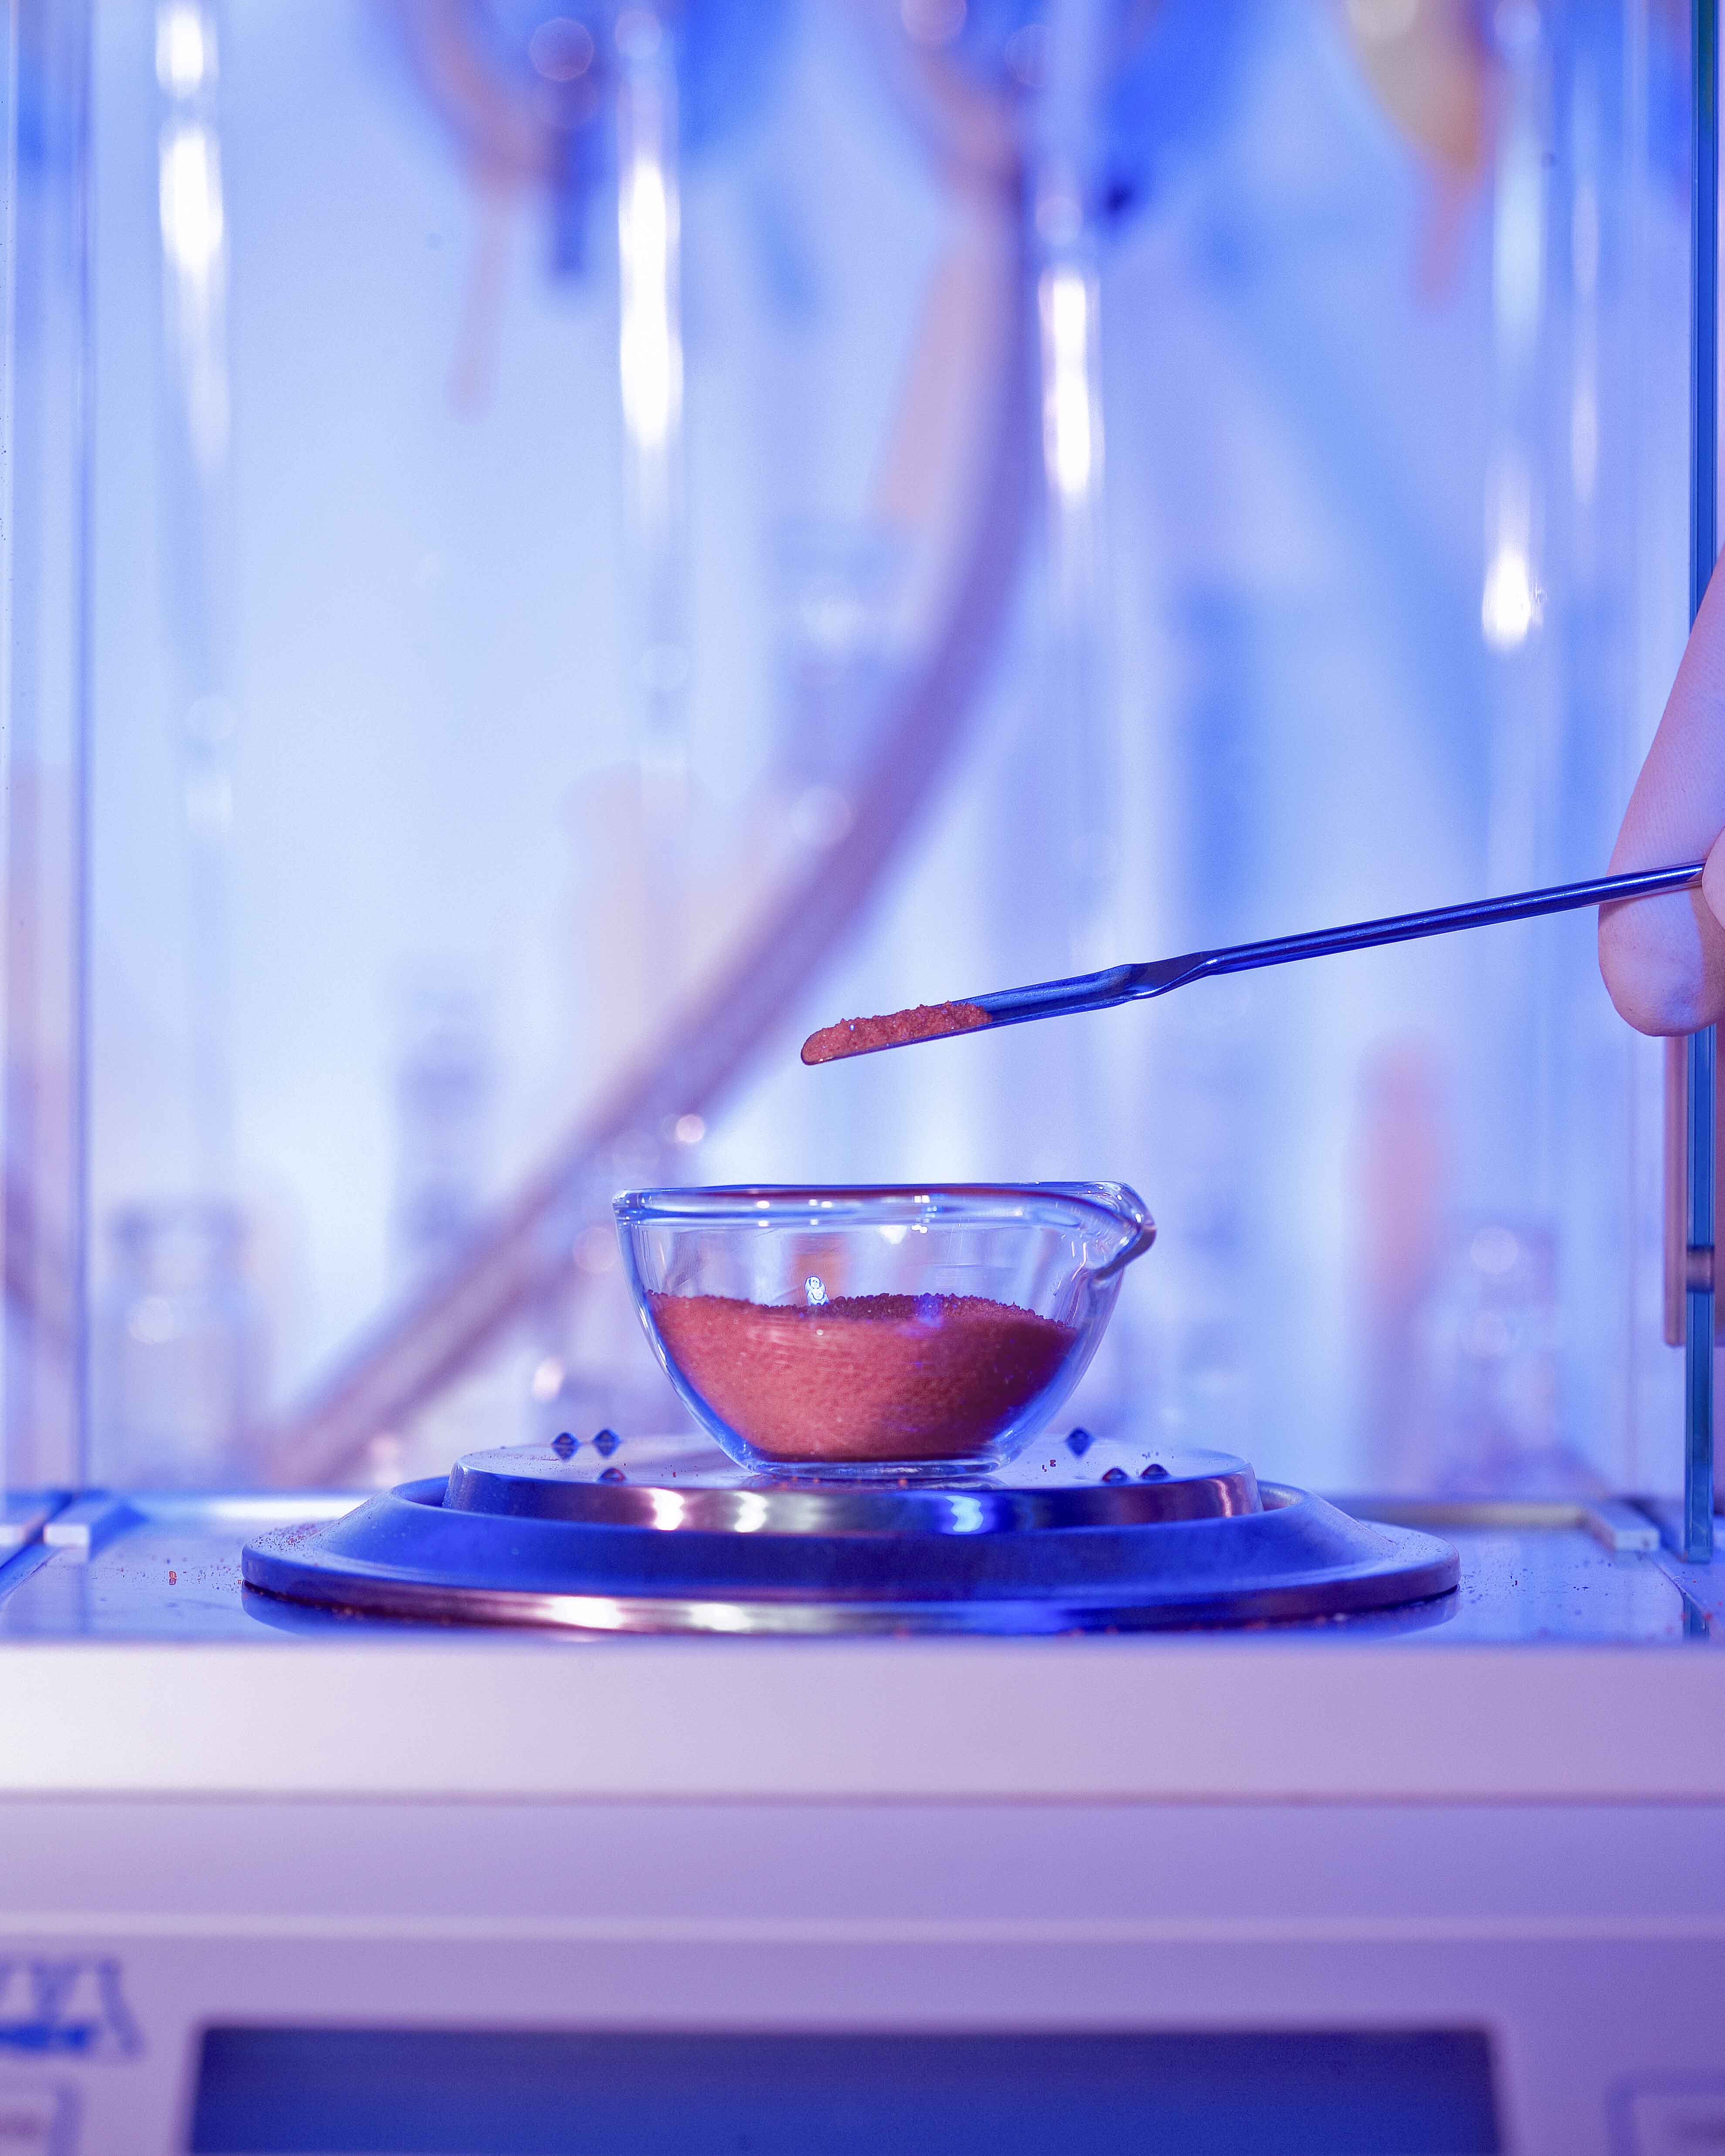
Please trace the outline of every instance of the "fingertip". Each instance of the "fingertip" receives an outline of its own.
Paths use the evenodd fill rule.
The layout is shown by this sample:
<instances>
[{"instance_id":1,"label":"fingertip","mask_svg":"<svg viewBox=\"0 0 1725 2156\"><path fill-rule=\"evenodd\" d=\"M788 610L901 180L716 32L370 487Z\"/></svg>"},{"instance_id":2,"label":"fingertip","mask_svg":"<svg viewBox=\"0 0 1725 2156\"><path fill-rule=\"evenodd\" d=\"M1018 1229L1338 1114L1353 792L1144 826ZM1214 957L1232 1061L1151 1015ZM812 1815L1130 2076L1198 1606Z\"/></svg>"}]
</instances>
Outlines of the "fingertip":
<instances>
[{"instance_id":1,"label":"fingertip","mask_svg":"<svg viewBox=\"0 0 1725 2156\"><path fill-rule=\"evenodd\" d=\"M1717 985L1712 979L1692 898L1683 893L1669 898L1625 901L1600 908L1598 942L1600 972L1611 1001L1620 1015L1637 1031L1655 1037L1687 1034L1717 1017Z\"/></svg>"},{"instance_id":2,"label":"fingertip","mask_svg":"<svg viewBox=\"0 0 1725 2156\"><path fill-rule=\"evenodd\" d=\"M1660 933L1646 917L1653 909L1651 901L1631 901L1602 906L1599 914L1598 950L1600 973L1613 1005L1623 1019L1639 1032L1655 1035L1680 1029L1680 1012L1693 984L1686 981L1673 936Z\"/></svg>"},{"instance_id":3,"label":"fingertip","mask_svg":"<svg viewBox=\"0 0 1725 2156\"><path fill-rule=\"evenodd\" d=\"M1709 911L1716 921L1725 927L1725 836L1713 843L1707 856L1701 886L1702 894Z\"/></svg>"}]
</instances>

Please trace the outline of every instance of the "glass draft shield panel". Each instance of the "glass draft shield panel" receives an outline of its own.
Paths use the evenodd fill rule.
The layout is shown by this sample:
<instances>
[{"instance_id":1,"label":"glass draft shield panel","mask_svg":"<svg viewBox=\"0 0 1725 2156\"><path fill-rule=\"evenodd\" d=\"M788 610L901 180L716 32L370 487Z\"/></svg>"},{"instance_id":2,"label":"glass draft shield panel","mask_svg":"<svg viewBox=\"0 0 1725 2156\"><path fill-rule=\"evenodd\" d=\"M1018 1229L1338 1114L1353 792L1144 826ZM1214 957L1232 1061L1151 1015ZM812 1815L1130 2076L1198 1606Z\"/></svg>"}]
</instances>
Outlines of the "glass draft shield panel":
<instances>
[{"instance_id":1,"label":"glass draft shield panel","mask_svg":"<svg viewBox=\"0 0 1725 2156\"><path fill-rule=\"evenodd\" d=\"M619 1189L691 1183L1122 1181L1162 1226L1069 1410L1085 1428L1231 1450L1305 1485L1481 1492L1679 1486L1681 1361L1661 1343L1661 1060L1614 1017L1582 915L1199 984L1169 1000L804 1069L796 1045L819 1024L1081 971L1598 873L1686 629L1690 49L1682 13L1645 1L1216 8L1207 0L715 0L696 8L582 0L28 2L18 13L8 1288L15 1480L359 1485L436 1472L475 1445L675 1428L683 1414L634 1316L608 1209Z\"/></svg>"}]
</instances>

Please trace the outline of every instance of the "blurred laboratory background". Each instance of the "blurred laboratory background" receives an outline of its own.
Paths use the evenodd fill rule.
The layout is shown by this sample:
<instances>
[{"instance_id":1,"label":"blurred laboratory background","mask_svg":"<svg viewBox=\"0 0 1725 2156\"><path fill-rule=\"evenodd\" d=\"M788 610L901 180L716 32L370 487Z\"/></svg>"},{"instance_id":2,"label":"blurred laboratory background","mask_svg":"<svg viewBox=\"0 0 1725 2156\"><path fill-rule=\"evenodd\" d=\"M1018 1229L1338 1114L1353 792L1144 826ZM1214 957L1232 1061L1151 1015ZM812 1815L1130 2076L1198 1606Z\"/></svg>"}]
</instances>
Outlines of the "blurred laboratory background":
<instances>
[{"instance_id":1,"label":"blurred laboratory background","mask_svg":"<svg viewBox=\"0 0 1725 2156\"><path fill-rule=\"evenodd\" d=\"M1688 18L1666 0L102 0L87 71L74 7L23 0L13 509L18 540L9 947L7 1378L22 1482L364 1484L436 1471L474 1445L679 1420L628 1304L608 1201L644 1182L1126 1179L1160 1223L1074 1415L1245 1454L1266 1476L1348 1491L1670 1491L1681 1482L1681 1360L1661 1341L1661 1055L1610 1011L1587 914L1199 985L1165 1002L806 1070L796 1049L816 1024L1090 968L1599 873L1686 629Z\"/></svg>"}]
</instances>

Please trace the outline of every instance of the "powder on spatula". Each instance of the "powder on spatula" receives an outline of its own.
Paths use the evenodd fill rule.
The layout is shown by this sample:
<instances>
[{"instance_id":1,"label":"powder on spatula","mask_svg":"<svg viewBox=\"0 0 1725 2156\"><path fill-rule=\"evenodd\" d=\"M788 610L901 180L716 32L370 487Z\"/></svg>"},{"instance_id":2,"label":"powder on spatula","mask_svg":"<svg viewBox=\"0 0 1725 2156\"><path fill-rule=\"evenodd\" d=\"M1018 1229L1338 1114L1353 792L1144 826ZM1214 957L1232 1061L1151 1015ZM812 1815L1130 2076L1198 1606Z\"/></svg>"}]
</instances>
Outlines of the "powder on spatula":
<instances>
[{"instance_id":1,"label":"powder on spatula","mask_svg":"<svg viewBox=\"0 0 1725 2156\"><path fill-rule=\"evenodd\" d=\"M819 1029L807 1039L800 1053L803 1063L811 1065L854 1055L979 1029L993 1023L989 1013L978 1004L960 1001L916 1007L882 1016L855 1018Z\"/></svg>"},{"instance_id":2,"label":"powder on spatula","mask_svg":"<svg viewBox=\"0 0 1725 2156\"><path fill-rule=\"evenodd\" d=\"M769 1458L784 1460L867 1460L962 1459L978 1452L1050 1381L1076 1342L1074 1328L1018 1307L973 1296L886 1294L843 1297L814 1306L773 1306L727 1296L651 1293L649 1298L654 1321L670 1358L724 1421Z\"/></svg>"}]
</instances>

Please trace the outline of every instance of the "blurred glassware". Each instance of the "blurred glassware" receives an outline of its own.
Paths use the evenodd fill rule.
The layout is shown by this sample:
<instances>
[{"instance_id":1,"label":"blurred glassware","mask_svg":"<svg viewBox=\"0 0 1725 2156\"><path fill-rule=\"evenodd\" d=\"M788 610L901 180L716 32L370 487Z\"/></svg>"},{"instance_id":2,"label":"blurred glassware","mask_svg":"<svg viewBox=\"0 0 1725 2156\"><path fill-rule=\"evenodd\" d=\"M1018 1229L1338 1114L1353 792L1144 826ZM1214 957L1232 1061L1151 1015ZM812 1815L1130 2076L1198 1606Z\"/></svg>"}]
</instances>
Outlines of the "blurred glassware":
<instances>
[{"instance_id":1,"label":"blurred glassware","mask_svg":"<svg viewBox=\"0 0 1725 2156\"><path fill-rule=\"evenodd\" d=\"M603 1428L628 1435L673 1434L692 1428L691 1418L659 1366L644 1356L639 1369L594 1365L567 1368L557 1355L546 1355L532 1369L525 1442L543 1445L567 1432L584 1440ZM627 1321L627 1297L620 1294L604 1297L608 1317Z\"/></svg>"},{"instance_id":2,"label":"blurred glassware","mask_svg":"<svg viewBox=\"0 0 1725 2156\"><path fill-rule=\"evenodd\" d=\"M483 997L475 987L448 979L415 982L406 996L395 1078L396 1158L392 1237L397 1270L404 1278L415 1278L453 1260L467 1244L480 1209L485 1145L495 1075L491 1029Z\"/></svg>"},{"instance_id":3,"label":"blurred glassware","mask_svg":"<svg viewBox=\"0 0 1725 2156\"><path fill-rule=\"evenodd\" d=\"M809 837L817 841L835 836L819 819L848 819L843 791L866 757L891 673L895 613L901 588L905 548L901 538L881 526L834 520L798 519L780 527L773 547L779 694L778 762L788 778L816 791L797 800L792 814L810 825Z\"/></svg>"},{"instance_id":4,"label":"blurred glassware","mask_svg":"<svg viewBox=\"0 0 1725 2156\"><path fill-rule=\"evenodd\" d=\"M1437 1279L1449 1257L1455 1150L1452 1089L1441 1051L1430 1036L1411 1027L1368 1052L1361 1060L1350 1145L1350 1211L1357 1239L1353 1291L1359 1354L1358 1444L1363 1486L1374 1491L1423 1488L1430 1478L1430 1417L1409 1372L1420 1363L1421 1333Z\"/></svg>"},{"instance_id":5,"label":"blurred glassware","mask_svg":"<svg viewBox=\"0 0 1725 2156\"><path fill-rule=\"evenodd\" d=\"M1559 1322L1553 1237L1545 1224L1487 1218L1463 1227L1454 1236L1420 1330L1425 1369L1409 1374L1425 1388L1434 1427L1432 1450L1437 1486L1476 1495L1532 1496L1594 1487L1599 1479L1560 1439L1558 1361Z\"/></svg>"},{"instance_id":6,"label":"blurred glassware","mask_svg":"<svg viewBox=\"0 0 1725 2156\"><path fill-rule=\"evenodd\" d=\"M243 1269L244 1222L237 1208L219 1203L173 1200L141 1203L122 1209L110 1223L116 1268L100 1307L96 1345L98 1472L100 1480L121 1486L243 1485L257 1479L246 1445L260 1394L265 1346L261 1314Z\"/></svg>"},{"instance_id":7,"label":"blurred glassware","mask_svg":"<svg viewBox=\"0 0 1725 2156\"><path fill-rule=\"evenodd\" d=\"M1200 1006L1172 1014L1164 1041L1154 1122L1179 1127L1183 1144L1169 1150L1165 1212L1181 1219L1181 1235L1166 1244L1168 1280L1162 1316L1163 1423L1184 1443L1255 1443L1255 1330L1267 1324L1255 1210L1263 1158L1260 1137L1266 1114L1263 1075L1253 1027L1253 987L1231 981Z\"/></svg>"}]
</instances>

